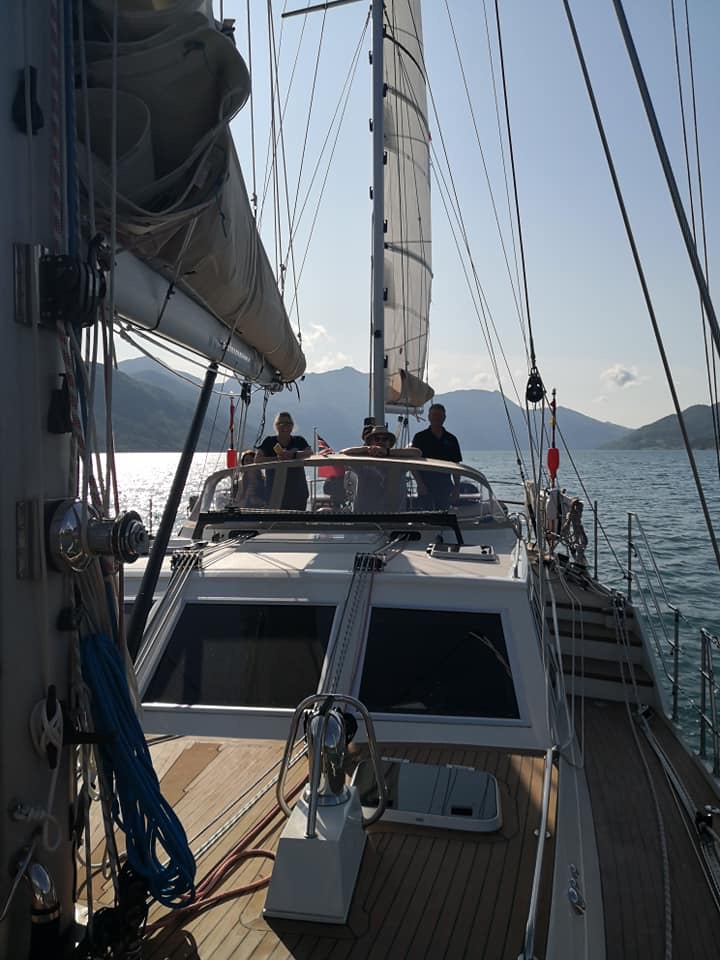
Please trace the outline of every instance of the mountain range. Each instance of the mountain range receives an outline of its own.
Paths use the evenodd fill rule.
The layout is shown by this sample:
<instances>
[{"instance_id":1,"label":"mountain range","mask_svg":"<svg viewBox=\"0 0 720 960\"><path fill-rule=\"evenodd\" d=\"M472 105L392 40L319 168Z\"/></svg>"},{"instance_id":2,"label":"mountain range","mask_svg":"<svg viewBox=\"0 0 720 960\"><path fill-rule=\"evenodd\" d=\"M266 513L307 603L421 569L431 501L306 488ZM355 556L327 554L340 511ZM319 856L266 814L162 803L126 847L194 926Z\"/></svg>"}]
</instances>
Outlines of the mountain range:
<instances>
[{"instance_id":1,"label":"mountain range","mask_svg":"<svg viewBox=\"0 0 720 960\"><path fill-rule=\"evenodd\" d=\"M117 451L175 451L182 448L199 394L200 379L185 374L179 375L150 360L144 358L122 361L114 375L113 416ZM306 375L298 386L269 396L263 415L263 393L255 393L249 409L242 447L254 446L258 437L273 433L272 422L278 411L288 410L296 422L296 431L312 443L314 428L335 450L359 442L362 423L368 408L368 376L351 367ZM467 451L513 449L508 417L521 448L527 449L527 429L521 407L507 399L507 415L500 392L468 388L437 395L436 399L447 407L447 428L458 436L462 448ZM558 408L557 425L569 449L680 447L680 436L674 416L665 418L636 430L593 418L567 408ZM217 388L210 402L198 450L220 450L228 446L229 394L239 395L240 385L233 380ZM689 407L688 420L694 445L705 446L713 439L710 407ZM543 413L535 414L534 432L541 430ZM410 434L424 428L425 422L411 423ZM96 415L102 415L102 398L98 400ZM388 424L393 430L396 418L388 416ZM545 427L550 426L546 410Z\"/></svg>"}]
</instances>

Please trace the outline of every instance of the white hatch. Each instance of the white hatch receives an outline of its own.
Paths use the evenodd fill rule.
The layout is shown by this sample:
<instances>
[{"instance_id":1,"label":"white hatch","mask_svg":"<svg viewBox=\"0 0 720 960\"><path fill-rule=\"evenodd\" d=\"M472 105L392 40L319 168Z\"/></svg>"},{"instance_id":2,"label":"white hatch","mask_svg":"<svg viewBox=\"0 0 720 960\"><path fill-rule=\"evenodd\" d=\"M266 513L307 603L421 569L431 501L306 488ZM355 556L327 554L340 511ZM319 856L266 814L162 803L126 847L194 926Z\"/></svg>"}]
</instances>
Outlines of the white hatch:
<instances>
[{"instance_id":1,"label":"white hatch","mask_svg":"<svg viewBox=\"0 0 720 960\"><path fill-rule=\"evenodd\" d=\"M499 790L496 778L489 773L472 768L450 764L442 766L416 763L403 759L382 757L381 765L387 791L387 804L383 820L440 828L476 832L495 832L503 825ZM377 788L370 765L365 760L358 765L351 782L358 788L362 805L368 812L378 804Z\"/></svg>"}]
</instances>

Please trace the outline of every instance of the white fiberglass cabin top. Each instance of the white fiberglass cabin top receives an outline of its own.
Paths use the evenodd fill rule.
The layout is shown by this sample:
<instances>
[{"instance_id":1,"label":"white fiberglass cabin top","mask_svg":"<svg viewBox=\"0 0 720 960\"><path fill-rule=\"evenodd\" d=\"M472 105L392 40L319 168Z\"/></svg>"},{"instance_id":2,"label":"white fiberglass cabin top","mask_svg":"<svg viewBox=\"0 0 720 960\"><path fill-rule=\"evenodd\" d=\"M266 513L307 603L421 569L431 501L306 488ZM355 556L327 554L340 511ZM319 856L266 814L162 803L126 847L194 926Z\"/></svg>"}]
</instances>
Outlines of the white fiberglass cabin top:
<instances>
[{"instance_id":1,"label":"white fiberglass cabin top","mask_svg":"<svg viewBox=\"0 0 720 960\"><path fill-rule=\"evenodd\" d=\"M553 743L545 698L531 695L546 688L526 555L517 517L509 516L480 472L461 465L436 462L334 456L220 471L209 478L183 530L194 537L166 563L167 588L155 607L136 664L147 727L155 732L286 739L292 712L307 695L330 692L355 697L369 709L380 739L545 750ZM305 510L282 508L293 472L309 490ZM261 477L265 506L257 506L258 483L252 477Z\"/></svg>"}]
</instances>

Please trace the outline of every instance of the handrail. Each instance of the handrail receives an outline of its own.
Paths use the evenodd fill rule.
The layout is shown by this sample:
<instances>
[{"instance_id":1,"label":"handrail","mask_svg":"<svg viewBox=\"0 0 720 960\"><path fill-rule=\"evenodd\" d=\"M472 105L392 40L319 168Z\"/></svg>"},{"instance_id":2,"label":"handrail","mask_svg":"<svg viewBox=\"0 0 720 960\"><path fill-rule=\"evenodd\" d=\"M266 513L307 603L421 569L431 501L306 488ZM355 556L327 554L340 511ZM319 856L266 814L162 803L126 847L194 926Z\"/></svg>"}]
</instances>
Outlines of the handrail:
<instances>
[{"instance_id":1,"label":"handrail","mask_svg":"<svg viewBox=\"0 0 720 960\"><path fill-rule=\"evenodd\" d=\"M553 762L556 747L551 747L546 751L542 799L542 808L534 872L523 951L519 956L517 960L533 960L536 923L541 878L547 829Z\"/></svg>"},{"instance_id":2,"label":"handrail","mask_svg":"<svg viewBox=\"0 0 720 960\"><path fill-rule=\"evenodd\" d=\"M628 567L624 575L628 586L628 600L631 601L633 580L637 585L641 604L657 650L663 672L671 685L672 709L672 721L677 722L679 714L678 701L682 686L680 680L680 623L693 628L692 623L670 599L646 532L639 515L628 511ZM712 647L720 645L720 639L708 631L704 626L700 626L700 650L701 660L698 672L700 681L700 705L686 692L689 705L699 716L699 753L704 759L707 754L707 730L711 731L713 746L712 770L715 776L720 776L720 727L717 702L719 691L715 676ZM668 668L655 622L660 624L665 644L672 652L672 673ZM673 615L673 633L671 639L666 625L663 606ZM633 554L639 561L641 576L631 568ZM637 544L633 539L633 520L640 534ZM640 549L642 544L649 558L647 565ZM648 593L654 609L654 617L648 605ZM652 583L655 578L661 597Z\"/></svg>"},{"instance_id":3,"label":"handrail","mask_svg":"<svg viewBox=\"0 0 720 960\"><path fill-rule=\"evenodd\" d=\"M309 793L308 808L305 837L311 839L316 838L316 825L320 783L322 772L322 753L326 735L329 715L328 709L323 709L321 713L321 724L319 733L313 745L313 754L312 775L309 786Z\"/></svg>"},{"instance_id":4,"label":"handrail","mask_svg":"<svg viewBox=\"0 0 720 960\"><path fill-rule=\"evenodd\" d=\"M672 609L675 609L669 599L661 573L658 567L649 541L644 527L638 514L633 512L629 515L635 518L645 544L647 548L654 571L664 597L666 605ZM682 618L687 622L686 618Z\"/></svg>"},{"instance_id":5,"label":"handrail","mask_svg":"<svg viewBox=\"0 0 720 960\"><path fill-rule=\"evenodd\" d=\"M276 786L276 799L281 810L289 818L292 812L285 798L284 788L290 757L295 741L300 719L307 709L317 703L329 705L336 703L344 703L360 713L366 726L369 750L378 789L378 805L370 816L362 818L362 826L366 827L377 821L384 814L387 804L387 790L382 773L378 752L374 726L366 707L357 699L345 694L315 693L303 699L296 709L292 718ZM320 736L316 739L312 781L310 785L306 837L312 839L315 835L317 800L321 766L320 761L324 737L326 722L321 727Z\"/></svg>"},{"instance_id":6,"label":"handrail","mask_svg":"<svg viewBox=\"0 0 720 960\"><path fill-rule=\"evenodd\" d=\"M646 567L642 554L635 553L640 562L649 594L655 610L656 615L659 621L663 636L666 644L670 647L671 643L662 614L661 606ZM650 612L645 595L642 581L635 572L632 576L636 579L647 615L650 616ZM670 679L665 663L664 653L660 646L656 643L661 660L668 679Z\"/></svg>"},{"instance_id":7,"label":"handrail","mask_svg":"<svg viewBox=\"0 0 720 960\"><path fill-rule=\"evenodd\" d=\"M700 631L701 647L701 665L700 669L701 683L700 734L700 755L704 758L706 754L706 728L710 729L713 742L713 776L720 776L720 730L718 726L717 699L717 686L714 679L713 646L720 646L720 639L702 627ZM707 712L707 697L709 691L710 716Z\"/></svg>"}]
</instances>

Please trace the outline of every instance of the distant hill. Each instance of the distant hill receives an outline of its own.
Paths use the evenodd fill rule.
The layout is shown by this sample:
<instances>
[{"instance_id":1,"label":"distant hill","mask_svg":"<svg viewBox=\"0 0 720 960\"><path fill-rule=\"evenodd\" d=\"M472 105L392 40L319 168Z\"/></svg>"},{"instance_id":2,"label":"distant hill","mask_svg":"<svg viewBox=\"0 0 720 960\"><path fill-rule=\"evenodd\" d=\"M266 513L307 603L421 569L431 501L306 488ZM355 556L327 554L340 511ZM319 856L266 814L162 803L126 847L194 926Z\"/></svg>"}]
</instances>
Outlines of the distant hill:
<instances>
[{"instance_id":1,"label":"distant hill","mask_svg":"<svg viewBox=\"0 0 720 960\"><path fill-rule=\"evenodd\" d=\"M463 448L469 450L492 450L511 449L512 445L507 418L501 394L497 391L476 390L459 390L437 396L437 401L444 404L448 413L447 428L457 435ZM628 428L605 421L600 421L565 407L558 407L557 421L563 436L570 449L595 449L613 440L619 439L628 432ZM518 405L507 399L508 412L520 445L524 448L528 447L527 427L524 418L524 413ZM539 434L542 424L542 412L538 412L535 425ZM549 429L549 416L545 411L545 424Z\"/></svg>"},{"instance_id":2,"label":"distant hill","mask_svg":"<svg viewBox=\"0 0 720 960\"><path fill-rule=\"evenodd\" d=\"M200 381L196 378L183 379L149 360L139 359L120 362L114 385L114 417L117 451L173 451L181 448L198 398ZM262 410L261 394L256 392L249 411L244 446L252 446L259 432L265 435L272 432L272 422L278 411L289 410L296 422L296 431L312 442L314 427L335 450L359 442L362 422L368 408L368 375L348 367L323 373L309 374L298 384L299 396L294 389L272 395L267 404L264 429L259 431ZM497 391L459 390L437 396L448 410L447 428L457 435L464 451L512 449L512 441L501 396ZM558 422L570 449L594 449L620 440L631 431L622 426L597 420L566 408L558 410ZM219 450L226 448L229 411L229 398L212 396L199 448ZM527 449L527 430L520 407L508 400L510 418L521 445ZM423 428L427 423L413 423L411 433ZM232 387L229 382L221 389L230 394ZM396 421L391 414L387 420L392 429ZM233 391L238 395L241 387L235 382Z\"/></svg>"},{"instance_id":3,"label":"distant hill","mask_svg":"<svg viewBox=\"0 0 720 960\"><path fill-rule=\"evenodd\" d=\"M176 451L182 449L193 414L199 393L198 388L182 381L170 373L164 373L165 381L161 378L153 384L153 374L148 371L148 379L128 376L123 370L124 364L120 364L113 378L113 427L117 452L136 451ZM104 401L103 392L100 388L96 396L95 410L97 430L102 438L104 429ZM207 449L211 438L211 426L207 422L201 434L199 449ZM218 450L220 446L217 441L213 448ZM98 383L102 385L102 378L98 375Z\"/></svg>"},{"instance_id":4,"label":"distant hill","mask_svg":"<svg viewBox=\"0 0 720 960\"><path fill-rule=\"evenodd\" d=\"M628 433L624 436L608 442L606 446L612 449L675 449L683 447L683 440L677 417L674 413ZM701 449L714 448L715 442L713 427L712 408L708 405L694 405L683 411L683 417L691 444L695 448ZM720 415L720 404L715 406L716 416Z\"/></svg>"}]
</instances>

